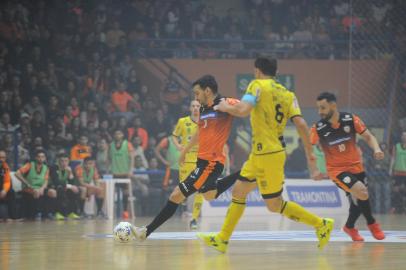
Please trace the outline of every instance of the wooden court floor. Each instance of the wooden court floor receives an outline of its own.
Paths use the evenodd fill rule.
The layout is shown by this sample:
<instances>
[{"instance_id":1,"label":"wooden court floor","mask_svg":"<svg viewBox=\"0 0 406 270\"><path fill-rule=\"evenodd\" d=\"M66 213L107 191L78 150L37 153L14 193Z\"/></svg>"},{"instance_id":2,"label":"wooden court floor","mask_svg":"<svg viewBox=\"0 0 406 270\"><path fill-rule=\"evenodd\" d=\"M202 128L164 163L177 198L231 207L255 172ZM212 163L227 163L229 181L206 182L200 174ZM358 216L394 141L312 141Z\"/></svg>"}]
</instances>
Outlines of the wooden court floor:
<instances>
[{"instance_id":1,"label":"wooden court floor","mask_svg":"<svg viewBox=\"0 0 406 270\"><path fill-rule=\"evenodd\" d=\"M149 239L142 243L119 244L114 242L110 236L114 222L98 220L72 221L58 222L54 221L13 223L0 223L0 270L17 269L101 269L177 269L181 270L218 269L312 269L316 270L323 269L352 269L356 270L369 269L406 269L406 216L387 215L377 217L385 230L393 232L394 237L388 237L388 241L372 242L367 232L363 232L367 239L365 243L352 243L338 230L344 222L343 217L336 217L335 231L333 235L334 240L322 252L317 249L314 237L310 228L273 215L259 219L245 216L237 230L236 236L238 240L231 240L228 254L220 254L202 245L187 228L187 220L178 217L171 220ZM201 225L201 231L216 231L221 227L222 218L206 218ZM150 218L139 218L132 222L140 226L151 220ZM360 229L365 230L364 220L360 219ZM404 241L389 242L396 238Z\"/></svg>"}]
</instances>

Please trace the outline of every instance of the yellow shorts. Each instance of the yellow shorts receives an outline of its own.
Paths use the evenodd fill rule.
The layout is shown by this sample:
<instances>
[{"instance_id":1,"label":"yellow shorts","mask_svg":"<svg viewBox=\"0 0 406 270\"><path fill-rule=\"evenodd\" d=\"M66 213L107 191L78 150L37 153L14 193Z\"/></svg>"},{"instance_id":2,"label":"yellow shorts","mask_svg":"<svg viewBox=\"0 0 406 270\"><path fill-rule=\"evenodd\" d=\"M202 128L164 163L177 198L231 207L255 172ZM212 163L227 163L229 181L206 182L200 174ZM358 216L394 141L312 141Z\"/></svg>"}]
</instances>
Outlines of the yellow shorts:
<instances>
[{"instance_id":1,"label":"yellow shorts","mask_svg":"<svg viewBox=\"0 0 406 270\"><path fill-rule=\"evenodd\" d=\"M193 170L196 169L196 163L194 162L185 162L184 164L179 167L179 181L182 182L186 179Z\"/></svg>"},{"instance_id":2,"label":"yellow shorts","mask_svg":"<svg viewBox=\"0 0 406 270\"><path fill-rule=\"evenodd\" d=\"M273 153L262 155L255 155L251 153L248 159L244 164L240 173L241 177L240 180L245 181L252 182L256 181L261 194L264 199L268 199L277 197L281 194L283 190L284 178L284 166L286 157L285 150L280 152Z\"/></svg>"}]
</instances>

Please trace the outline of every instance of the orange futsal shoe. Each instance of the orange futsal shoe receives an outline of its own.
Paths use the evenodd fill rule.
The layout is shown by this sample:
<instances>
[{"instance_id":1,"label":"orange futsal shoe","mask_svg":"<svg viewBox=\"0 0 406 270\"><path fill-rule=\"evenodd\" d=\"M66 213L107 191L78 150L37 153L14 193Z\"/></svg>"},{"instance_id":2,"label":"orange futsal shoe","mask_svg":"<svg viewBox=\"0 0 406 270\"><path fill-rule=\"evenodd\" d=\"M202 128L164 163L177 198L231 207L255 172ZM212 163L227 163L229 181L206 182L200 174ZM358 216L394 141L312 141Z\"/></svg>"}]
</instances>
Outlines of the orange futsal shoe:
<instances>
[{"instance_id":1,"label":"orange futsal shoe","mask_svg":"<svg viewBox=\"0 0 406 270\"><path fill-rule=\"evenodd\" d=\"M349 228L346 226L345 226L342 228L345 233L351 237L353 241L357 242L362 241L364 241L364 239L359 233L357 229L353 228Z\"/></svg>"},{"instance_id":2,"label":"orange futsal shoe","mask_svg":"<svg viewBox=\"0 0 406 270\"><path fill-rule=\"evenodd\" d=\"M375 222L375 223L368 225L368 227L371 233L375 239L379 240L383 240L385 238L385 234L384 233L381 229L379 224Z\"/></svg>"},{"instance_id":3,"label":"orange futsal shoe","mask_svg":"<svg viewBox=\"0 0 406 270\"><path fill-rule=\"evenodd\" d=\"M128 211L123 211L122 216L123 219L129 219L129 215Z\"/></svg>"}]
</instances>

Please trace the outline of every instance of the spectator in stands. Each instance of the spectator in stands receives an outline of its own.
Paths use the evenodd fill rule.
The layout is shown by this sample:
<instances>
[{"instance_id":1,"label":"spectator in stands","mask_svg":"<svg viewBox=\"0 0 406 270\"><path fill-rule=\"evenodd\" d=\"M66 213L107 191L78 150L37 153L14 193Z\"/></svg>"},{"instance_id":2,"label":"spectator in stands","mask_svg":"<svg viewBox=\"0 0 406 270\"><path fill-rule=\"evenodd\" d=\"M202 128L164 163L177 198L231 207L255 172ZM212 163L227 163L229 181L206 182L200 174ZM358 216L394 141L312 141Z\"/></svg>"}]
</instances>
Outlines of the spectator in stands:
<instances>
[{"instance_id":1,"label":"spectator in stands","mask_svg":"<svg viewBox=\"0 0 406 270\"><path fill-rule=\"evenodd\" d=\"M47 122L50 124L54 124L57 118L63 115L63 111L59 102L59 99L55 96L50 96L48 104L48 107L46 108Z\"/></svg>"},{"instance_id":2,"label":"spectator in stands","mask_svg":"<svg viewBox=\"0 0 406 270\"><path fill-rule=\"evenodd\" d=\"M109 122L107 119L103 119L102 121L101 119L100 125L97 131L98 136L101 138L102 138L106 139L107 143L109 143L113 140L111 135L111 131L109 126Z\"/></svg>"},{"instance_id":3,"label":"spectator in stands","mask_svg":"<svg viewBox=\"0 0 406 270\"><path fill-rule=\"evenodd\" d=\"M106 42L107 46L113 49L118 46L120 38L124 37L127 35L121 29L118 21L114 21L113 24L112 29L107 32L106 37Z\"/></svg>"},{"instance_id":4,"label":"spectator in stands","mask_svg":"<svg viewBox=\"0 0 406 270\"><path fill-rule=\"evenodd\" d=\"M95 195L96 199L97 211L97 216L101 218L106 217L102 210L105 194L105 184L101 180L101 178L95 165L95 159L91 156L84 158L83 165L78 165L75 169L75 174L80 184L81 196L81 211L82 215L86 216L86 213L84 211L84 204L86 199L89 199L90 196Z\"/></svg>"},{"instance_id":5,"label":"spectator in stands","mask_svg":"<svg viewBox=\"0 0 406 270\"><path fill-rule=\"evenodd\" d=\"M80 136L78 142L75 146L73 146L70 153L70 157L71 161L79 161L80 163L86 158L91 156L92 152L92 150L90 146L88 146L88 139L87 135L84 135L84 134Z\"/></svg>"},{"instance_id":6,"label":"spectator in stands","mask_svg":"<svg viewBox=\"0 0 406 270\"><path fill-rule=\"evenodd\" d=\"M169 120L168 116L164 115L162 110L159 108L156 112L155 116L154 121L150 122L147 128L148 132L148 134L151 134L160 140L169 134L172 127L172 125Z\"/></svg>"},{"instance_id":7,"label":"spectator in stands","mask_svg":"<svg viewBox=\"0 0 406 270\"><path fill-rule=\"evenodd\" d=\"M1 115L0 126L0 132L14 132L18 127L19 126L12 125L10 121L11 120L10 117L9 113L6 112Z\"/></svg>"},{"instance_id":8,"label":"spectator in stands","mask_svg":"<svg viewBox=\"0 0 406 270\"><path fill-rule=\"evenodd\" d=\"M97 142L97 148L95 156L96 158L96 167L99 168L99 173L102 175L109 174L110 172L109 150L109 145L106 140L105 138L100 138Z\"/></svg>"},{"instance_id":9,"label":"spectator in stands","mask_svg":"<svg viewBox=\"0 0 406 270\"><path fill-rule=\"evenodd\" d=\"M47 137L47 132L45 122L43 118L43 115L38 111L34 111L33 117L31 121L31 133L32 137L39 137L44 141Z\"/></svg>"},{"instance_id":10,"label":"spectator in stands","mask_svg":"<svg viewBox=\"0 0 406 270\"><path fill-rule=\"evenodd\" d=\"M59 154L57 158L57 163L50 167L50 176L49 181L48 188L56 190L57 196L55 208L56 212L55 217L56 220L64 220L66 217L72 219L79 219L78 213L78 209L80 201L80 190L78 185L75 180L74 175L69 165L69 158L67 154Z\"/></svg>"},{"instance_id":11,"label":"spectator in stands","mask_svg":"<svg viewBox=\"0 0 406 270\"><path fill-rule=\"evenodd\" d=\"M132 104L133 98L128 93L125 89L126 89L126 84L122 81L121 80L118 84L118 88L117 89L112 95L111 99L116 113L117 113L116 116L120 116L123 115L127 118L131 118L132 114L129 113L129 109Z\"/></svg>"},{"instance_id":12,"label":"spectator in stands","mask_svg":"<svg viewBox=\"0 0 406 270\"><path fill-rule=\"evenodd\" d=\"M140 117L137 116L133 118L132 126L128 128L128 139L131 141L134 136L137 136L141 138L141 145L144 151L147 149L148 145L148 140L149 138L148 133L142 125L142 121Z\"/></svg>"},{"instance_id":13,"label":"spectator in stands","mask_svg":"<svg viewBox=\"0 0 406 270\"><path fill-rule=\"evenodd\" d=\"M24 106L24 110L27 114L32 115L35 113L33 112L39 112L44 120L46 116L45 110L40 101L38 97L39 96L33 96L31 100L31 103L29 103Z\"/></svg>"},{"instance_id":14,"label":"spectator in stands","mask_svg":"<svg viewBox=\"0 0 406 270\"><path fill-rule=\"evenodd\" d=\"M392 205L393 209L392 212L399 213L404 213L406 209L406 198L404 195L406 191L406 132L404 131L401 136L401 142L397 143L393 148L390 169L391 174L393 178L394 184L393 182L392 201Z\"/></svg>"},{"instance_id":15,"label":"spectator in stands","mask_svg":"<svg viewBox=\"0 0 406 270\"><path fill-rule=\"evenodd\" d=\"M47 189L49 174L48 166L45 164L46 160L46 156L44 150L39 150L35 153L35 157L34 161L28 162L22 167L18 169L15 175L22 183L23 188L22 193L22 203L24 210L24 217L30 219L34 218L39 219L44 218L46 213L50 214L46 199L47 197L56 198L56 191L51 189Z\"/></svg>"},{"instance_id":16,"label":"spectator in stands","mask_svg":"<svg viewBox=\"0 0 406 270\"><path fill-rule=\"evenodd\" d=\"M114 178L133 178L134 158L134 149L131 143L126 140L123 132L120 128L114 131L114 139L110 146L109 151L111 170ZM130 194L133 191L128 190L128 185L119 184L119 186L123 192L123 209L122 218L129 219L128 206L128 201Z\"/></svg>"}]
</instances>

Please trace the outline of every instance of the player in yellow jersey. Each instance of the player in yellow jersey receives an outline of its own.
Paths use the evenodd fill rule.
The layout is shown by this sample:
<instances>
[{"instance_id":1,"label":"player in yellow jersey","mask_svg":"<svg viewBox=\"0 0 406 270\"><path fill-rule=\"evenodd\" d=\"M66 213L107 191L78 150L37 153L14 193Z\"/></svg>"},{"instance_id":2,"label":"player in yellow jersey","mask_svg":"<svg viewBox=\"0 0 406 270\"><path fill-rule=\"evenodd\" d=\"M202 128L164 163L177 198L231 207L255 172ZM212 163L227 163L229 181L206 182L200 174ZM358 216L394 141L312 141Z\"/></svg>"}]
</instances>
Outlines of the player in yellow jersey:
<instances>
[{"instance_id":1,"label":"player in yellow jersey","mask_svg":"<svg viewBox=\"0 0 406 270\"><path fill-rule=\"evenodd\" d=\"M232 193L232 201L230 205L221 231L217 234L197 234L208 245L221 252L226 252L228 243L233 231L244 211L247 196L257 185L268 209L272 212L277 212L295 221L301 222L314 227L319 241L319 248L323 248L328 243L334 222L332 219L322 218L308 211L295 202L285 201L281 195L283 190L285 154L285 144L283 140L283 134L288 118L294 123L305 147L309 170L313 178L321 177L316 166L316 161L309 138L309 130L306 122L301 115L301 111L295 95L274 79L277 68L277 60L260 57L255 62L255 79L249 85L240 103L230 107L226 102L222 102L214 109L239 117L251 116L252 136L252 148L248 159L243 166Z\"/></svg>"},{"instance_id":2,"label":"player in yellow jersey","mask_svg":"<svg viewBox=\"0 0 406 270\"><path fill-rule=\"evenodd\" d=\"M184 117L179 119L176 125L172 135L173 142L179 151L180 153L185 146L189 143L191 138L196 132L198 127L197 123L199 120L200 103L196 100L192 100L190 104L190 116ZM183 164L180 165L179 172L179 179L182 183L196 167L198 145L195 145L185 156L185 160ZM197 229L197 221L204 198L200 193L196 193L194 197L193 207L192 214L192 218L190 222L190 229L195 230Z\"/></svg>"}]
</instances>

